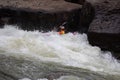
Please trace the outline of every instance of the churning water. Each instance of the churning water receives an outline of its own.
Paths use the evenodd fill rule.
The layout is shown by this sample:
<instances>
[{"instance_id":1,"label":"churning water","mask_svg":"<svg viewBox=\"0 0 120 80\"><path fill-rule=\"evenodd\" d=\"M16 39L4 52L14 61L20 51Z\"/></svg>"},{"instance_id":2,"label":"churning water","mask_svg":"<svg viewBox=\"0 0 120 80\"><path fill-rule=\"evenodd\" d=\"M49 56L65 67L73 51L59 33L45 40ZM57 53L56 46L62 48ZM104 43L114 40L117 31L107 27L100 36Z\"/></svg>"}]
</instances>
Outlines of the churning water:
<instances>
[{"instance_id":1,"label":"churning water","mask_svg":"<svg viewBox=\"0 0 120 80\"><path fill-rule=\"evenodd\" d=\"M47 63L53 62L63 66L65 66L83 69L95 72L101 74L117 75L120 76L120 64L116 59L112 57L110 52L106 51L106 52L101 51L101 50L99 47L90 45L87 39L87 35L86 34L82 34L76 33L77 34L68 33L63 35L59 35L57 32L53 31L45 33L44 33L37 31L27 31L21 30L17 28L14 26L7 25L2 29L0 29L0 54L9 56L8 55L16 57L20 57L25 58L34 59L38 61L49 62ZM74 77L68 76L63 76L57 79L58 80L88 80L84 78L84 79L73 76ZM19 79L22 80L31 80L26 78L25 78L23 79ZM37 79L40 80L48 80L46 79ZM87 79L90 80L92 79ZM99 78L98 80L100 80ZM106 78L105 80L107 80Z\"/></svg>"}]
</instances>

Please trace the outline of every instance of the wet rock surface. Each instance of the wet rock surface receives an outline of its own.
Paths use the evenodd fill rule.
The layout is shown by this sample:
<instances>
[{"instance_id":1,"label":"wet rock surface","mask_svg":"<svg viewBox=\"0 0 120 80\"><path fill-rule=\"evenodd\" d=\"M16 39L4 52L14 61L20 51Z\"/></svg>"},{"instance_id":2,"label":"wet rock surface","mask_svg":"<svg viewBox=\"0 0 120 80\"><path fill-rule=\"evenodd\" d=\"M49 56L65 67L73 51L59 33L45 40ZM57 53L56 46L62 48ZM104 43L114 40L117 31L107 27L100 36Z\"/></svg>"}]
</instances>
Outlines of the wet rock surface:
<instances>
[{"instance_id":1,"label":"wet rock surface","mask_svg":"<svg viewBox=\"0 0 120 80\"><path fill-rule=\"evenodd\" d=\"M7 0L2 1L4 0L0 0L1 4L0 2L0 8L4 7L16 9L20 9L28 11L33 11L38 12L36 11L41 12L47 12L45 13L55 12L70 11L74 9L76 9L80 8L80 5L74 4L67 2L66 2L63 0L9 0L11 1Z\"/></svg>"},{"instance_id":2,"label":"wet rock surface","mask_svg":"<svg viewBox=\"0 0 120 80\"><path fill-rule=\"evenodd\" d=\"M114 34L102 33L98 33L90 32L88 33L88 37L90 44L92 44L94 46L99 46L102 50L107 51L111 51L114 57L117 57L115 58L120 59L120 34Z\"/></svg>"},{"instance_id":3,"label":"wet rock surface","mask_svg":"<svg viewBox=\"0 0 120 80\"><path fill-rule=\"evenodd\" d=\"M12 24L20 26L21 29L28 30L35 30L50 31L54 29L58 30L58 29L60 25L64 25L66 28L66 32L73 32L77 31L83 33L87 33L89 26L89 25L93 19L94 15L94 9L92 5L88 2L84 0L65 0L43 0L33 0L35 1L29 0L10 0L12 1L6 0L3 1L1 0L0 7L0 23L1 27L5 24Z\"/></svg>"},{"instance_id":4,"label":"wet rock surface","mask_svg":"<svg viewBox=\"0 0 120 80\"><path fill-rule=\"evenodd\" d=\"M81 33L87 33L89 28L89 26L93 19L95 15L95 11L93 5L89 2L86 0L64 0L72 3L75 3L81 5L82 5L82 7L80 11L80 14L78 15L79 19L75 21L79 23L79 26L78 31Z\"/></svg>"},{"instance_id":5,"label":"wet rock surface","mask_svg":"<svg viewBox=\"0 0 120 80\"><path fill-rule=\"evenodd\" d=\"M102 0L102 2L94 4L95 11L95 15L96 15L93 21L90 26L89 31L90 32L105 33L120 33L120 5L119 7L120 1L118 0Z\"/></svg>"},{"instance_id":6,"label":"wet rock surface","mask_svg":"<svg viewBox=\"0 0 120 80\"><path fill-rule=\"evenodd\" d=\"M94 45L99 46L104 50L108 50L112 51L116 53L118 53L118 55L116 57L119 55L120 51L120 4L119 6L120 2L119 0L100 0L102 1L96 0L99 2L95 2L93 3L91 2L95 9L95 17L91 24L90 23L88 34L88 38L91 44ZM88 0L90 1L92 0Z\"/></svg>"},{"instance_id":7,"label":"wet rock surface","mask_svg":"<svg viewBox=\"0 0 120 80\"><path fill-rule=\"evenodd\" d=\"M53 28L57 28L61 25L63 25L65 24L67 31L71 31L78 30L78 27L79 23L74 22L80 19L78 19L79 12L80 14L81 5L70 3L63 0L31 0L10 0L12 1L6 0L3 1L1 0L0 7L0 15L1 25L4 25L1 23L8 24L17 25L21 28L25 30L38 30L49 31L55 29ZM73 26L78 26L73 28L75 29L72 29Z\"/></svg>"}]
</instances>

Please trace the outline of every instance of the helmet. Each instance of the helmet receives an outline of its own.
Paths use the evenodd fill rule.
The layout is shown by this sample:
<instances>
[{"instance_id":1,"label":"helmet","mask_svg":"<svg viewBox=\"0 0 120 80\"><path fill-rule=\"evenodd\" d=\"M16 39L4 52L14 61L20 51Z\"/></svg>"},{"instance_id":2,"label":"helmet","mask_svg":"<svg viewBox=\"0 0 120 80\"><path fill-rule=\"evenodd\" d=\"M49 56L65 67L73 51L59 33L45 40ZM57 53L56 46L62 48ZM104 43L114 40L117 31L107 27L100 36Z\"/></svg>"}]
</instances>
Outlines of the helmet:
<instances>
[{"instance_id":1,"label":"helmet","mask_svg":"<svg viewBox=\"0 0 120 80\"><path fill-rule=\"evenodd\" d=\"M60 29L64 29L65 27L64 26L60 26Z\"/></svg>"}]
</instances>

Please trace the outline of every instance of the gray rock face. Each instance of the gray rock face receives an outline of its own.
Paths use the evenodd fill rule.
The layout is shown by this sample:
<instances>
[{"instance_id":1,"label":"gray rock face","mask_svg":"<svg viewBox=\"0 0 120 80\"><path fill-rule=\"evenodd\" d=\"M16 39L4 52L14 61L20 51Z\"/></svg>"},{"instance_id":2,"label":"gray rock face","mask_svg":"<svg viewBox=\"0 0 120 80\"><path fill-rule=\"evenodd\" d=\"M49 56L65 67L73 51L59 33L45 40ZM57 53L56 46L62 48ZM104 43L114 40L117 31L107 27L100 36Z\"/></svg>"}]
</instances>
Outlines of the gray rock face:
<instances>
[{"instance_id":1,"label":"gray rock face","mask_svg":"<svg viewBox=\"0 0 120 80\"><path fill-rule=\"evenodd\" d=\"M75 22L79 18L78 16L80 12L81 6L82 5L74 4L69 2L65 2L64 0L32 0L3 0L5 1L1 0L0 7L0 24L3 25L3 23L6 24L14 24L20 26L21 29L28 30L37 30L50 31L56 28L58 29L60 25L62 25L64 22L67 23L66 26L67 31L71 31L78 30L78 27L73 27L76 29L70 29L74 26L78 26L80 24Z\"/></svg>"},{"instance_id":2,"label":"gray rock face","mask_svg":"<svg viewBox=\"0 0 120 80\"><path fill-rule=\"evenodd\" d=\"M91 1L91 2L93 5L95 9L95 17L89 28L88 34L88 38L90 42L92 45L96 45L102 48L103 49L108 50L116 52L114 53L120 53L120 7L119 3L120 5L120 0L96 0L94 3L94 0L89 0L87 1ZM116 57L119 58L118 54L117 55Z\"/></svg>"},{"instance_id":3,"label":"gray rock face","mask_svg":"<svg viewBox=\"0 0 120 80\"><path fill-rule=\"evenodd\" d=\"M69 11L71 11L71 10L80 8L80 5L74 4L67 2L66 2L63 0L0 0L0 5L1 9L3 7L11 7L15 9L23 9L28 11L32 10L38 12L36 11L41 12L42 12L42 11L47 13L48 11L48 13L53 12Z\"/></svg>"},{"instance_id":4,"label":"gray rock face","mask_svg":"<svg viewBox=\"0 0 120 80\"><path fill-rule=\"evenodd\" d=\"M89 26L93 19L95 15L95 11L94 8L91 3L85 0L64 0L72 3L74 3L82 5L82 7L80 11L80 13L78 17L80 17L78 18L80 19L75 21L79 23L79 26L78 31L82 33L87 33L89 28Z\"/></svg>"},{"instance_id":5,"label":"gray rock face","mask_svg":"<svg viewBox=\"0 0 120 80\"><path fill-rule=\"evenodd\" d=\"M84 0L49 0L14 0L8 1L10 0L5 0L3 1L1 0L0 7L0 25L9 24L17 24L21 28L25 30L37 30L50 31L55 28L59 29L57 28L64 23L65 23L64 26L66 27L66 31L69 32L69 31L72 32L76 31L81 32L87 32L89 27L89 25L93 19L94 15L94 10L92 6L89 2L87 2ZM84 6L81 6L82 5Z\"/></svg>"},{"instance_id":6,"label":"gray rock face","mask_svg":"<svg viewBox=\"0 0 120 80\"><path fill-rule=\"evenodd\" d=\"M89 28L89 32L105 33L120 33L120 7L119 3L120 5L120 0L103 0L99 3L94 4L96 14L95 18L91 24Z\"/></svg>"}]
</instances>

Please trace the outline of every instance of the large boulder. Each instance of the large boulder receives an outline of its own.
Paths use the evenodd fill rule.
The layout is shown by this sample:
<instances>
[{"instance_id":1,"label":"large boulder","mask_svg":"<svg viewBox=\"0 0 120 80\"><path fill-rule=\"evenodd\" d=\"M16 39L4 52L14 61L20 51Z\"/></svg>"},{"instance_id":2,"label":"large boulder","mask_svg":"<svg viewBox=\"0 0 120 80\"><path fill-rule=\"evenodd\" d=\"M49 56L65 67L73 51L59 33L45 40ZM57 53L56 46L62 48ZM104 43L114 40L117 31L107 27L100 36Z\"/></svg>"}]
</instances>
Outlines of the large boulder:
<instances>
[{"instance_id":1,"label":"large boulder","mask_svg":"<svg viewBox=\"0 0 120 80\"><path fill-rule=\"evenodd\" d=\"M76 20L76 24L78 22L79 23L79 27L78 31L81 33L87 33L89 28L89 26L93 19L95 15L95 11L93 5L91 4L92 3L86 0L64 0L72 3L74 3L82 5L82 7L80 13L78 17L79 17L79 20Z\"/></svg>"},{"instance_id":2,"label":"large boulder","mask_svg":"<svg viewBox=\"0 0 120 80\"><path fill-rule=\"evenodd\" d=\"M46 31L51 30L54 28L58 28L58 26L62 25L66 25L66 29L69 31L76 30L78 30L78 27L74 27L74 29L71 29L73 25L74 26L78 26L79 24L75 22L79 18L78 16L80 12L81 6L81 5L70 3L63 0L31 0L0 0L0 20L1 26L4 21L4 24L16 24L20 26L20 28L27 30L42 30ZM69 28L67 27L70 26Z\"/></svg>"},{"instance_id":3,"label":"large boulder","mask_svg":"<svg viewBox=\"0 0 120 80\"><path fill-rule=\"evenodd\" d=\"M93 45L100 46L102 49L107 50L114 51L116 53L120 53L120 7L119 3L120 5L120 0L87 0L94 6L95 10L95 17L89 28L88 34L88 38L91 44Z\"/></svg>"}]
</instances>

